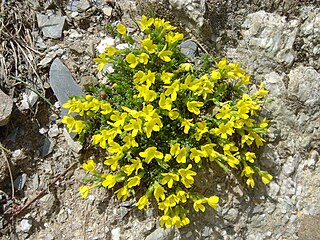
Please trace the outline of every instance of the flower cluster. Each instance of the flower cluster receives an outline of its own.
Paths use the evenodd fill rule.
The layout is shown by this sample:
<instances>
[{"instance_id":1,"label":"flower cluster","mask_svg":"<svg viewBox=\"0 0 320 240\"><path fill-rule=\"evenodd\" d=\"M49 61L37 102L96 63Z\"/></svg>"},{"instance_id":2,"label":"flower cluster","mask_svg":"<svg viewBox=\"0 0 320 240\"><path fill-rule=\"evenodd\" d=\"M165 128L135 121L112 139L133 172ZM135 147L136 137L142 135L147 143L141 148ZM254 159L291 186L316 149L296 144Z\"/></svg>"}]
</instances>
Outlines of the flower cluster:
<instances>
[{"instance_id":1,"label":"flower cluster","mask_svg":"<svg viewBox=\"0 0 320 240\"><path fill-rule=\"evenodd\" d=\"M191 203L196 212L205 211L207 205L216 209L220 200L216 195L204 196L193 189L195 179L200 169L204 169L211 165L229 171L233 169L240 171L249 187L255 187L256 176L260 176L264 184L268 184L272 178L270 174L256 166L256 156L252 149L262 146L265 140L261 137L268 129L268 120L259 116L264 96L268 94L262 83L256 93L248 95L247 86L250 82L250 76L241 68L239 63L229 63L226 58L216 62L206 57L203 65L197 66L189 62L180 52L179 42L184 38L183 34L175 31L176 27L163 19L142 17L141 21L137 21L140 27L141 33L138 41L133 41L123 23L117 26L119 43L126 42L128 47L119 49L115 46L107 46L104 52L94 60L98 65L98 70L102 72L107 64L111 64L113 69L112 73L104 73L111 84L101 85L84 97L74 97L63 105L71 113L79 113L77 120L70 115L63 118L63 123L67 124L69 131L78 133L81 139L89 138L91 144L99 146L105 154L104 165L107 170L102 173L96 169L95 161L91 159L82 165L85 170L93 174L92 185L80 187L80 192L85 199L88 195L90 190L95 187L113 188L118 199L124 201L131 197L137 197L136 206L140 209L147 208L153 200L164 214L160 218L160 225L169 228L173 226L182 227L189 223L187 203Z\"/></svg>"}]
</instances>

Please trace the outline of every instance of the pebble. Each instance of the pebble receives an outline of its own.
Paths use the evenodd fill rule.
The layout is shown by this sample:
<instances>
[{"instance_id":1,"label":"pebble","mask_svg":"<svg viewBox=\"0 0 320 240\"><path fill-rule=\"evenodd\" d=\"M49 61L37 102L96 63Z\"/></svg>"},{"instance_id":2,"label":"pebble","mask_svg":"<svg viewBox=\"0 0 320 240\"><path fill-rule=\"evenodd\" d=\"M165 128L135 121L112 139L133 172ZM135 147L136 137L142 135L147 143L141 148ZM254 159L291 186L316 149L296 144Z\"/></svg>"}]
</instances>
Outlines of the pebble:
<instances>
[{"instance_id":1,"label":"pebble","mask_svg":"<svg viewBox=\"0 0 320 240\"><path fill-rule=\"evenodd\" d=\"M185 40L187 41L183 41L180 45L181 49L181 53L186 56L189 60L193 60L195 58L197 51L198 46L197 45L194 41L190 40Z\"/></svg>"},{"instance_id":2,"label":"pebble","mask_svg":"<svg viewBox=\"0 0 320 240\"><path fill-rule=\"evenodd\" d=\"M104 16L110 17L112 14L113 8L108 6L109 7L106 7L102 8L102 12L106 15Z\"/></svg>"},{"instance_id":3,"label":"pebble","mask_svg":"<svg viewBox=\"0 0 320 240\"><path fill-rule=\"evenodd\" d=\"M20 227L23 232L28 233L30 230L32 226L32 220L30 219L22 219L20 223Z\"/></svg>"},{"instance_id":4,"label":"pebble","mask_svg":"<svg viewBox=\"0 0 320 240\"><path fill-rule=\"evenodd\" d=\"M41 14L37 14L37 20L38 26L42 31L44 36L49 38L58 39L62 37L62 33L65 21L66 18L61 16L53 15L50 16Z\"/></svg>"},{"instance_id":5,"label":"pebble","mask_svg":"<svg viewBox=\"0 0 320 240\"><path fill-rule=\"evenodd\" d=\"M120 227L118 227L116 228L111 230L111 240L120 240Z\"/></svg>"},{"instance_id":6,"label":"pebble","mask_svg":"<svg viewBox=\"0 0 320 240\"><path fill-rule=\"evenodd\" d=\"M282 168L282 171L285 176L289 177L295 170L296 163L296 159L295 159L291 156L289 156L286 161Z\"/></svg>"},{"instance_id":7,"label":"pebble","mask_svg":"<svg viewBox=\"0 0 320 240\"><path fill-rule=\"evenodd\" d=\"M53 124L50 128L48 134L50 138L55 137L59 135L59 129L57 124Z\"/></svg>"},{"instance_id":8,"label":"pebble","mask_svg":"<svg viewBox=\"0 0 320 240\"><path fill-rule=\"evenodd\" d=\"M8 124L12 111L13 106L13 102L12 98L7 95L0 89L0 126L4 126Z\"/></svg>"},{"instance_id":9,"label":"pebble","mask_svg":"<svg viewBox=\"0 0 320 240\"><path fill-rule=\"evenodd\" d=\"M173 239L174 235L174 228L165 229L160 227L158 228L145 238L145 240L166 240Z\"/></svg>"},{"instance_id":10,"label":"pebble","mask_svg":"<svg viewBox=\"0 0 320 240\"><path fill-rule=\"evenodd\" d=\"M14 186L15 190L22 190L25 184L27 179L27 174L25 173L23 173L17 177L14 181Z\"/></svg>"}]
</instances>

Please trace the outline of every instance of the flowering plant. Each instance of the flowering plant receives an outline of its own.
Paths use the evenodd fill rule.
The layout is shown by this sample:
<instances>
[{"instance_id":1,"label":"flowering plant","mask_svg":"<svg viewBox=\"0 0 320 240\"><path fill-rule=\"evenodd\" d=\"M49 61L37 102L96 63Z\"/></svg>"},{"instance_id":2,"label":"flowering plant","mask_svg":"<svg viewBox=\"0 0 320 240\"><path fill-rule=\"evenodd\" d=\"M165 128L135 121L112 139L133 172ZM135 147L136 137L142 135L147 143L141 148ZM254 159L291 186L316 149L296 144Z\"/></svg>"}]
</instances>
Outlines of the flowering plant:
<instances>
[{"instance_id":1,"label":"flowering plant","mask_svg":"<svg viewBox=\"0 0 320 240\"><path fill-rule=\"evenodd\" d=\"M226 59L216 62L206 56L198 67L191 63L181 53L179 42L184 38L183 34L175 31L176 27L163 19L142 17L141 21L137 21L140 27L141 33L139 40L135 41L128 33L126 28L122 23L117 26L119 42L127 42L129 47L119 49L114 46L109 46L94 60L98 65L98 70L103 71L107 64L112 64L112 71L104 73L111 84L101 85L93 89L92 93L82 97L74 97L62 106L69 109L69 113L78 113L80 117L66 116L61 121L66 124L70 131L78 133L80 141L89 138L91 144L99 146L105 153L104 165L107 171L97 171L94 159L90 159L81 166L93 175L90 181L91 185L79 187L82 197L86 198L92 188L98 187L113 188L118 199L124 201L131 197L141 196L137 199L136 206L141 210L147 208L152 200L163 213L160 219L160 225L168 228L173 226L182 227L189 223L187 203L192 202L195 212L204 211L207 203L210 207L218 208L219 196L204 196L193 189L194 182L200 169L207 169L209 162L227 171L234 169L239 171L251 189L255 186L255 175L261 177L264 184L268 184L273 179L269 173L260 169L255 163L256 155L251 149L262 146L264 141L262 134L266 133L269 121L259 116L264 96L268 94L261 83L259 90L252 94L247 94L247 86L250 82L250 76L241 68L239 63L228 63Z\"/></svg>"}]
</instances>

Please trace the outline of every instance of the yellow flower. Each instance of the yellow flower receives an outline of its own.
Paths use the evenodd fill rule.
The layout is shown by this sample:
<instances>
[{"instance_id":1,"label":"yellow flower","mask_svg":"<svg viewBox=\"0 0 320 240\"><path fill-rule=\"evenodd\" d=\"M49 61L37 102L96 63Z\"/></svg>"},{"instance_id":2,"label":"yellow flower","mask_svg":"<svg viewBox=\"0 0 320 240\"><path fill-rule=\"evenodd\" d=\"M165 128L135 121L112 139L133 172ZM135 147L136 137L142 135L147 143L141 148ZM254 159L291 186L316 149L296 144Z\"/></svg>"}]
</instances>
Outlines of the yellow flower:
<instances>
[{"instance_id":1,"label":"yellow flower","mask_svg":"<svg viewBox=\"0 0 320 240\"><path fill-rule=\"evenodd\" d=\"M150 102L154 101L157 96L156 92L152 90L149 89L149 86L145 85L140 85L142 86L136 86L136 88L139 92L138 98L139 97L143 97L145 102Z\"/></svg>"},{"instance_id":2,"label":"yellow flower","mask_svg":"<svg viewBox=\"0 0 320 240\"><path fill-rule=\"evenodd\" d=\"M213 70L211 74L211 79L216 80L222 79L221 78L221 74L219 70Z\"/></svg>"},{"instance_id":3,"label":"yellow flower","mask_svg":"<svg viewBox=\"0 0 320 240\"><path fill-rule=\"evenodd\" d=\"M178 150L175 155L176 157L176 161L179 163L186 163L186 160L187 152L186 148L182 148Z\"/></svg>"},{"instance_id":4,"label":"yellow flower","mask_svg":"<svg viewBox=\"0 0 320 240\"><path fill-rule=\"evenodd\" d=\"M167 162L171 160L172 156L169 154L165 154L164 161Z\"/></svg>"},{"instance_id":5,"label":"yellow flower","mask_svg":"<svg viewBox=\"0 0 320 240\"><path fill-rule=\"evenodd\" d=\"M232 121L227 122L226 124L222 123L219 126L219 128L211 129L210 132L211 134L215 134L219 136L219 134L221 138L226 139L227 139L227 135L232 135L234 132L233 128L234 124Z\"/></svg>"},{"instance_id":6,"label":"yellow flower","mask_svg":"<svg viewBox=\"0 0 320 240\"><path fill-rule=\"evenodd\" d=\"M198 122L196 123L197 127L196 129L196 133L195 135L196 141L199 141L202 137L203 134L208 132L208 129L206 125L206 121L204 120L200 122Z\"/></svg>"},{"instance_id":7,"label":"yellow flower","mask_svg":"<svg viewBox=\"0 0 320 240\"><path fill-rule=\"evenodd\" d=\"M171 80L174 75L175 74L163 71L161 75L161 80L166 84L170 84L171 82Z\"/></svg>"},{"instance_id":8,"label":"yellow flower","mask_svg":"<svg viewBox=\"0 0 320 240\"><path fill-rule=\"evenodd\" d=\"M141 177L139 176L133 176L135 177L130 177L128 180L128 188L131 188L140 184Z\"/></svg>"},{"instance_id":9,"label":"yellow flower","mask_svg":"<svg viewBox=\"0 0 320 240\"><path fill-rule=\"evenodd\" d=\"M188 111L193 113L197 115L201 114L200 113L200 112L199 108L205 105L204 104L203 102L195 101L189 101L191 102L187 102L187 107Z\"/></svg>"},{"instance_id":10,"label":"yellow flower","mask_svg":"<svg viewBox=\"0 0 320 240\"><path fill-rule=\"evenodd\" d=\"M161 121L160 118L154 118L144 124L144 130L147 136L147 138L150 138L151 136L152 131L160 131L160 130L162 127L163 126Z\"/></svg>"},{"instance_id":11,"label":"yellow flower","mask_svg":"<svg viewBox=\"0 0 320 240\"><path fill-rule=\"evenodd\" d=\"M125 36L126 35L126 31L127 31L125 26L122 24L118 24L117 27L118 34L119 32L120 34Z\"/></svg>"},{"instance_id":12,"label":"yellow flower","mask_svg":"<svg viewBox=\"0 0 320 240\"><path fill-rule=\"evenodd\" d=\"M144 31L149 29L149 27L153 24L154 20L153 18L149 18L149 19L144 15L142 15L141 20L141 22L139 21L136 22L140 25L141 29L142 30Z\"/></svg>"},{"instance_id":13,"label":"yellow flower","mask_svg":"<svg viewBox=\"0 0 320 240\"><path fill-rule=\"evenodd\" d=\"M76 120L74 123L74 130L73 128L72 132L75 132L79 134L81 133L86 125L85 126L84 121L80 120Z\"/></svg>"},{"instance_id":14,"label":"yellow flower","mask_svg":"<svg viewBox=\"0 0 320 240\"><path fill-rule=\"evenodd\" d=\"M207 201L210 206L215 209L219 206L217 205L219 202L219 197L215 196L212 196L208 198Z\"/></svg>"},{"instance_id":15,"label":"yellow flower","mask_svg":"<svg viewBox=\"0 0 320 240\"><path fill-rule=\"evenodd\" d=\"M191 154L190 155L190 159L193 159L195 162L196 163L200 162L201 158L201 157L205 157L206 156L204 152L195 148L191 148L190 150Z\"/></svg>"},{"instance_id":16,"label":"yellow flower","mask_svg":"<svg viewBox=\"0 0 320 240\"><path fill-rule=\"evenodd\" d=\"M256 157L255 153L251 152L246 152L245 155L246 160L252 163L254 163L254 160Z\"/></svg>"},{"instance_id":17,"label":"yellow flower","mask_svg":"<svg viewBox=\"0 0 320 240\"><path fill-rule=\"evenodd\" d=\"M242 177L244 175L249 178L252 177L252 176L255 172L254 171L250 166L246 165L243 170L241 174Z\"/></svg>"},{"instance_id":18,"label":"yellow flower","mask_svg":"<svg viewBox=\"0 0 320 240\"><path fill-rule=\"evenodd\" d=\"M189 170L193 167L192 166L190 163L186 169L179 169L178 171L181 177L181 181L184 185L186 188L190 188L194 182L194 180L193 176L196 176L196 172L195 172L191 170Z\"/></svg>"},{"instance_id":19,"label":"yellow flower","mask_svg":"<svg viewBox=\"0 0 320 240\"><path fill-rule=\"evenodd\" d=\"M111 166L111 170L115 171L118 165L118 161L123 157L120 155L116 155L118 156L110 156L104 157L107 159L104 162L105 165L110 166Z\"/></svg>"},{"instance_id":20,"label":"yellow flower","mask_svg":"<svg viewBox=\"0 0 320 240\"><path fill-rule=\"evenodd\" d=\"M165 86L163 87L168 89L165 91L165 95L168 96L170 95L171 96L171 100L174 101L175 101L177 97L177 93L179 90L179 88L180 80L175 80L171 86Z\"/></svg>"},{"instance_id":21,"label":"yellow flower","mask_svg":"<svg viewBox=\"0 0 320 240\"><path fill-rule=\"evenodd\" d=\"M139 58L137 58L134 54L130 53L126 56L126 61L130 64L129 67L131 68L135 68L139 63Z\"/></svg>"},{"instance_id":22,"label":"yellow flower","mask_svg":"<svg viewBox=\"0 0 320 240\"><path fill-rule=\"evenodd\" d=\"M123 186L123 187L119 189L116 192L115 190L115 194L117 194L117 197L119 200L126 201L126 199L127 199L129 195L128 188L127 186Z\"/></svg>"},{"instance_id":23,"label":"yellow flower","mask_svg":"<svg viewBox=\"0 0 320 240\"><path fill-rule=\"evenodd\" d=\"M209 157L210 162L211 161L213 161L217 158L220 157L220 153L219 153L213 149L217 145L212 143L210 144L208 144L201 146L201 150L202 150L205 156L205 157Z\"/></svg>"},{"instance_id":24,"label":"yellow flower","mask_svg":"<svg viewBox=\"0 0 320 240\"><path fill-rule=\"evenodd\" d=\"M255 184L255 183L252 177L251 177L247 179L246 183L249 187L254 188Z\"/></svg>"},{"instance_id":25,"label":"yellow flower","mask_svg":"<svg viewBox=\"0 0 320 240\"><path fill-rule=\"evenodd\" d=\"M104 115L106 115L112 112L112 108L110 104L108 103L104 103L102 104L101 104L100 108L101 108L100 112Z\"/></svg>"},{"instance_id":26,"label":"yellow flower","mask_svg":"<svg viewBox=\"0 0 320 240\"><path fill-rule=\"evenodd\" d=\"M69 130L69 132L71 132L74 126L76 120L71 116L64 116L61 122L67 125L67 127Z\"/></svg>"},{"instance_id":27,"label":"yellow flower","mask_svg":"<svg viewBox=\"0 0 320 240\"><path fill-rule=\"evenodd\" d=\"M164 177L163 178L161 182L162 186L163 185L167 184L169 188L172 188L174 180L175 181L179 181L179 175L178 175L174 173L168 172L170 173L162 173L160 174Z\"/></svg>"},{"instance_id":28,"label":"yellow flower","mask_svg":"<svg viewBox=\"0 0 320 240\"><path fill-rule=\"evenodd\" d=\"M120 146L117 142L111 141L108 143L109 145L108 149L107 149L109 153L113 153L117 154L122 153L122 146Z\"/></svg>"},{"instance_id":29,"label":"yellow flower","mask_svg":"<svg viewBox=\"0 0 320 240\"><path fill-rule=\"evenodd\" d=\"M172 101L171 98L167 98L165 97L165 93L161 93L160 95L159 106L161 109L165 109L169 111L170 111L172 106L171 105Z\"/></svg>"},{"instance_id":30,"label":"yellow flower","mask_svg":"<svg viewBox=\"0 0 320 240\"><path fill-rule=\"evenodd\" d=\"M200 209L203 213L205 210L205 206L202 204L207 203L207 200L204 198L196 200L195 200L193 204L194 210L197 212L199 212Z\"/></svg>"},{"instance_id":31,"label":"yellow flower","mask_svg":"<svg viewBox=\"0 0 320 240\"><path fill-rule=\"evenodd\" d=\"M153 40L149 39L151 38L147 38L143 40L142 39L141 46L142 48L146 50L150 53L154 53L157 49L157 45L155 44L153 44Z\"/></svg>"},{"instance_id":32,"label":"yellow flower","mask_svg":"<svg viewBox=\"0 0 320 240\"><path fill-rule=\"evenodd\" d=\"M269 173L265 171L261 171L260 174L262 178L262 182L266 185L270 183L270 182L273 178L273 176L269 174Z\"/></svg>"},{"instance_id":33,"label":"yellow flower","mask_svg":"<svg viewBox=\"0 0 320 240\"><path fill-rule=\"evenodd\" d=\"M262 98L267 95L268 95L269 91L265 89L264 88L264 82L261 82L260 85L258 92L255 93L255 96L258 98Z\"/></svg>"},{"instance_id":34,"label":"yellow flower","mask_svg":"<svg viewBox=\"0 0 320 240\"><path fill-rule=\"evenodd\" d=\"M169 111L169 118L172 120L174 120L178 118L179 117L179 113L175 110L178 110L175 108Z\"/></svg>"},{"instance_id":35,"label":"yellow flower","mask_svg":"<svg viewBox=\"0 0 320 240\"><path fill-rule=\"evenodd\" d=\"M111 57L119 51L119 49L118 51L115 47L111 46L106 48L107 54L110 58Z\"/></svg>"},{"instance_id":36,"label":"yellow flower","mask_svg":"<svg viewBox=\"0 0 320 240\"><path fill-rule=\"evenodd\" d=\"M189 197L188 193L182 190L177 190L176 193L177 198L179 198L179 201L182 201L180 202L185 203Z\"/></svg>"},{"instance_id":37,"label":"yellow flower","mask_svg":"<svg viewBox=\"0 0 320 240\"><path fill-rule=\"evenodd\" d=\"M141 210L146 207L148 207L148 205L149 201L147 196L145 195L143 196L142 196L136 204L136 206L137 206L139 210Z\"/></svg>"},{"instance_id":38,"label":"yellow flower","mask_svg":"<svg viewBox=\"0 0 320 240\"><path fill-rule=\"evenodd\" d=\"M171 228L173 225L171 217L167 215L164 215L160 217L160 223L161 227L165 226L167 228Z\"/></svg>"},{"instance_id":39,"label":"yellow flower","mask_svg":"<svg viewBox=\"0 0 320 240\"><path fill-rule=\"evenodd\" d=\"M131 119L129 124L125 125L123 129L126 131L128 131L132 130L132 134L131 132L132 137L133 137L137 136L138 132L142 133L142 120L139 118L135 119Z\"/></svg>"},{"instance_id":40,"label":"yellow flower","mask_svg":"<svg viewBox=\"0 0 320 240\"><path fill-rule=\"evenodd\" d=\"M243 135L241 138L241 146L243 147L245 143L249 146L251 145L254 139L254 138L248 135Z\"/></svg>"},{"instance_id":41,"label":"yellow flower","mask_svg":"<svg viewBox=\"0 0 320 240\"><path fill-rule=\"evenodd\" d=\"M228 104L224 104L218 111L219 113L216 114L216 118L219 119L224 119L222 120L229 119L231 118L231 113L230 115L231 111L230 106Z\"/></svg>"},{"instance_id":42,"label":"yellow flower","mask_svg":"<svg viewBox=\"0 0 320 240\"><path fill-rule=\"evenodd\" d=\"M174 144L173 144L170 149L170 154L173 156L177 156L178 152L179 154L180 148L180 144L178 143Z\"/></svg>"},{"instance_id":43,"label":"yellow flower","mask_svg":"<svg viewBox=\"0 0 320 240\"><path fill-rule=\"evenodd\" d=\"M180 33L169 32L165 37L166 41L170 44L176 43L177 42L183 39L184 35Z\"/></svg>"},{"instance_id":44,"label":"yellow flower","mask_svg":"<svg viewBox=\"0 0 320 240\"><path fill-rule=\"evenodd\" d=\"M216 63L216 66L220 69L222 70L225 69L227 63L227 59L225 58L223 58L220 62Z\"/></svg>"},{"instance_id":45,"label":"yellow flower","mask_svg":"<svg viewBox=\"0 0 320 240\"><path fill-rule=\"evenodd\" d=\"M160 198L163 201L165 198L165 194L167 191L160 185L158 183L154 190L154 196L158 203L159 201Z\"/></svg>"},{"instance_id":46,"label":"yellow flower","mask_svg":"<svg viewBox=\"0 0 320 240\"><path fill-rule=\"evenodd\" d=\"M165 206L168 208L170 208L176 206L179 201L179 197L178 199L177 196L174 194L172 194L166 198L164 202Z\"/></svg>"},{"instance_id":47,"label":"yellow flower","mask_svg":"<svg viewBox=\"0 0 320 240\"><path fill-rule=\"evenodd\" d=\"M163 49L158 53L158 57L164 61L166 62L170 62L171 60L170 56L174 53L173 52L169 50L166 50L166 46L167 48L166 44Z\"/></svg>"},{"instance_id":48,"label":"yellow flower","mask_svg":"<svg viewBox=\"0 0 320 240\"><path fill-rule=\"evenodd\" d=\"M163 152L162 154L159 150L158 152L156 147L151 147L147 148L144 152L140 152L139 155L144 158L145 158L145 162L148 164L150 163L152 159L156 158L157 159L163 159Z\"/></svg>"},{"instance_id":49,"label":"yellow flower","mask_svg":"<svg viewBox=\"0 0 320 240\"><path fill-rule=\"evenodd\" d=\"M135 140L133 136L132 135L129 135L125 136L123 140L125 143L125 145L124 146L128 147L130 149L132 147L138 147L139 145Z\"/></svg>"},{"instance_id":50,"label":"yellow flower","mask_svg":"<svg viewBox=\"0 0 320 240\"><path fill-rule=\"evenodd\" d=\"M141 53L139 56L139 62L144 64L145 65L148 63L149 55L145 53Z\"/></svg>"},{"instance_id":51,"label":"yellow flower","mask_svg":"<svg viewBox=\"0 0 320 240\"><path fill-rule=\"evenodd\" d=\"M80 193L82 198L84 198L84 199L88 197L89 193L92 188L93 187L85 186L81 186L79 189L79 193Z\"/></svg>"},{"instance_id":52,"label":"yellow flower","mask_svg":"<svg viewBox=\"0 0 320 240\"><path fill-rule=\"evenodd\" d=\"M125 123L125 121L127 117L127 113L121 113L121 115L119 111L113 111L113 113L110 118L110 119L115 122L109 122L108 120L108 122L111 126L116 127L116 128L124 125Z\"/></svg>"},{"instance_id":53,"label":"yellow flower","mask_svg":"<svg viewBox=\"0 0 320 240\"><path fill-rule=\"evenodd\" d=\"M98 71L102 71L104 67L108 62L106 58L106 53L101 53L103 54L99 54L98 57L99 58L95 58L92 60L96 63L98 63L97 71L98 69Z\"/></svg>"},{"instance_id":54,"label":"yellow flower","mask_svg":"<svg viewBox=\"0 0 320 240\"><path fill-rule=\"evenodd\" d=\"M117 181L116 180L116 176L115 176L111 174L107 174L105 177L105 179L102 183L103 188L104 187L108 187L108 189L113 188Z\"/></svg>"},{"instance_id":55,"label":"yellow flower","mask_svg":"<svg viewBox=\"0 0 320 240\"><path fill-rule=\"evenodd\" d=\"M268 127L268 123L269 121L265 118L260 122L259 127L262 128L266 129Z\"/></svg>"},{"instance_id":56,"label":"yellow flower","mask_svg":"<svg viewBox=\"0 0 320 240\"><path fill-rule=\"evenodd\" d=\"M82 166L83 169L89 172L96 173L95 166L95 164L93 160L90 159L86 162L88 163L83 163Z\"/></svg>"},{"instance_id":57,"label":"yellow flower","mask_svg":"<svg viewBox=\"0 0 320 240\"><path fill-rule=\"evenodd\" d=\"M188 134L188 133L190 129L194 124L190 122L194 121L192 120L194 119L183 119L183 121L181 123L181 127L184 127L184 133L187 134Z\"/></svg>"}]
</instances>

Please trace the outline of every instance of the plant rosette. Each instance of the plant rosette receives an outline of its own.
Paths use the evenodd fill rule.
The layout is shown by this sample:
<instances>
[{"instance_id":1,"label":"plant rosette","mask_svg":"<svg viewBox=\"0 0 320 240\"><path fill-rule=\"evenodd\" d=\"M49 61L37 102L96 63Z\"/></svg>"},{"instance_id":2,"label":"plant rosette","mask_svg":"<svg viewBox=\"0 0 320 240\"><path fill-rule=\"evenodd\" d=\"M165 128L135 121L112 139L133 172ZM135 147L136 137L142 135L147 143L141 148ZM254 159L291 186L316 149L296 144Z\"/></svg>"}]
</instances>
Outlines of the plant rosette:
<instances>
[{"instance_id":1,"label":"plant rosette","mask_svg":"<svg viewBox=\"0 0 320 240\"><path fill-rule=\"evenodd\" d=\"M142 17L141 21L137 21L140 27L140 34L137 41L132 38L123 24L117 25L118 44L128 44L126 48L118 49L114 46L107 46L94 62L98 64L97 71L102 71L106 64L112 64L113 73L103 73L110 83L92 88L90 93L83 97L74 97L62 106L69 109L69 114L77 113L79 117L65 116L62 121L67 125L70 132L77 132L80 143L88 139L90 144L99 147L105 154L102 171L96 169L97 160L90 159L82 165L83 169L92 174L91 178L85 179L88 184L80 187L81 197L86 198L92 188L101 187L112 189L119 200L125 201L129 198L137 198L136 205L140 210L146 209L153 202L161 212L160 225L167 228L174 226L181 227L190 223L187 212L192 211L188 206L193 206L193 211L204 212L207 206L218 208L219 196L205 196L194 190L194 183L198 172L208 169L209 164L228 172L232 169L243 177L249 187L253 188L259 175L264 184L268 184L273 178L269 173L260 169L256 163L256 155L253 150L264 145L263 136L268 128L268 120L259 115L268 92L261 83L259 90L249 95L247 88L250 83L250 76L240 67L240 63L231 63L224 59L216 61L206 54L201 60L201 64L196 66L181 54L180 43L184 37L171 23L163 19Z\"/></svg>"}]
</instances>

